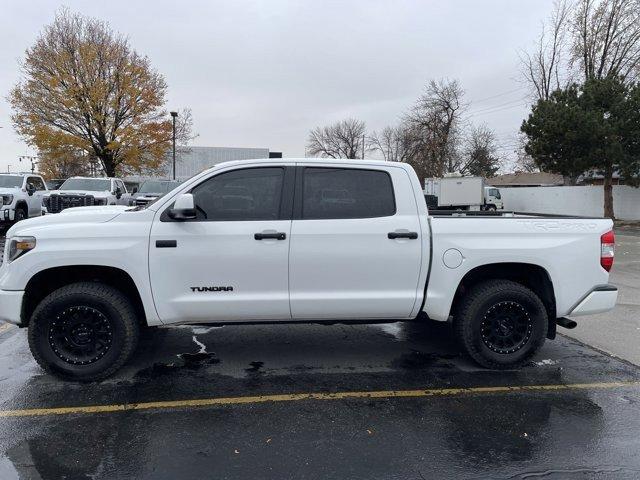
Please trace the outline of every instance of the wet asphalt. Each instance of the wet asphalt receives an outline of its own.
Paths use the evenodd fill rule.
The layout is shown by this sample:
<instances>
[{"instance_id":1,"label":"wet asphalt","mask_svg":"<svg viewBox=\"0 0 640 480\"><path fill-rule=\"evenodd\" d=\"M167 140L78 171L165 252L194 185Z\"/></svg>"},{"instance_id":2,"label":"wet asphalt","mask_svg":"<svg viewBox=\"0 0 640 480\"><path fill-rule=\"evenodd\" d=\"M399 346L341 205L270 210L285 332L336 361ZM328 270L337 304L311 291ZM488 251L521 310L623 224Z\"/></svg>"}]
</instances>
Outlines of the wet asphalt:
<instances>
[{"instance_id":1,"label":"wet asphalt","mask_svg":"<svg viewBox=\"0 0 640 480\"><path fill-rule=\"evenodd\" d=\"M93 384L65 383L42 373L29 354L25 331L14 328L0 329L0 479L263 479L425 479L429 478L512 479L640 479L640 384L625 384L640 381L640 368L564 336L548 342L531 364L516 372L483 370L461 355L446 324L428 322L379 325L279 325L159 328L146 331L133 361L111 379ZM132 405L144 402L228 399L221 406L173 406L136 410L2 418L5 411L79 406ZM351 398L278 400L282 394L359 392ZM372 398L366 392L402 392L429 389L442 394ZM242 403L245 398L272 394L275 401ZM512 390L486 388L510 386Z\"/></svg>"}]
</instances>

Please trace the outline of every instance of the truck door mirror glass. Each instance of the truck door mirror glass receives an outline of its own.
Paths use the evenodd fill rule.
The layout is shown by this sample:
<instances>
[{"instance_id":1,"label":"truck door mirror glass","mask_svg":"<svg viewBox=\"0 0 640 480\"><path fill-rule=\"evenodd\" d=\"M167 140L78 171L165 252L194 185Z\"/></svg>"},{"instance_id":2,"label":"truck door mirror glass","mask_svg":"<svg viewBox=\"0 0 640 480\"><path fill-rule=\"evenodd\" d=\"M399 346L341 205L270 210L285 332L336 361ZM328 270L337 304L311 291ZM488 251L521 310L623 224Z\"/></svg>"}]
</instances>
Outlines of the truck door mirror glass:
<instances>
[{"instance_id":1,"label":"truck door mirror glass","mask_svg":"<svg viewBox=\"0 0 640 480\"><path fill-rule=\"evenodd\" d=\"M172 208L168 210L168 215L171 219L181 221L188 220L197 218L193 194L187 193L178 196Z\"/></svg>"},{"instance_id":2,"label":"truck door mirror glass","mask_svg":"<svg viewBox=\"0 0 640 480\"><path fill-rule=\"evenodd\" d=\"M115 191L114 193L117 199L120 199L122 196L122 189L121 191L120 187L116 187Z\"/></svg>"},{"instance_id":3,"label":"truck door mirror glass","mask_svg":"<svg viewBox=\"0 0 640 480\"><path fill-rule=\"evenodd\" d=\"M27 183L26 188L27 193L30 197L31 196L35 193L36 189L34 185L30 183Z\"/></svg>"}]
</instances>

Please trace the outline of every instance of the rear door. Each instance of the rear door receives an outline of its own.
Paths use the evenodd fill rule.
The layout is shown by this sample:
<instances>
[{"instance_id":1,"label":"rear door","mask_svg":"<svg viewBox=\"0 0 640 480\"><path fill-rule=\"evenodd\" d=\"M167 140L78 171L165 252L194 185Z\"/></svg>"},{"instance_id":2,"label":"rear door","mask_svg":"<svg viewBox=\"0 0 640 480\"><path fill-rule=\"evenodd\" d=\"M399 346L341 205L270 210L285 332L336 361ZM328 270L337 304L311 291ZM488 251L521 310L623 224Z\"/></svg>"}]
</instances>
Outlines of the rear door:
<instances>
[{"instance_id":1,"label":"rear door","mask_svg":"<svg viewBox=\"0 0 640 480\"><path fill-rule=\"evenodd\" d=\"M295 200L291 239L289 273L291 310L293 319L351 319L406 318L410 316L416 300L422 253L421 231L412 186L407 172L400 168L355 167L351 164L343 166L325 165L297 167Z\"/></svg>"}]
</instances>

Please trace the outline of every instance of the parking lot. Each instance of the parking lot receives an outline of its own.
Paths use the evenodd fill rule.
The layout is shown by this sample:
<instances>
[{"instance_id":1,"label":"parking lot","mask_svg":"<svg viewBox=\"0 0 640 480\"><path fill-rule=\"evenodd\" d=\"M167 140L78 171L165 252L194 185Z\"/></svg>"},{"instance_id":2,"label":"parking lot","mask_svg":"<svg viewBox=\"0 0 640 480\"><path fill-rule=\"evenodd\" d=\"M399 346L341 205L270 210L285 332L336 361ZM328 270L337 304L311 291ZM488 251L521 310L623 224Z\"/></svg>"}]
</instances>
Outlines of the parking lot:
<instances>
[{"instance_id":1,"label":"parking lot","mask_svg":"<svg viewBox=\"0 0 640 480\"><path fill-rule=\"evenodd\" d=\"M0 479L63 478L475 478L638 478L640 474L640 371L638 365L640 236L631 231L618 232L619 249L612 281L621 288L620 305L613 312L579 324L577 329L547 344L531 364L521 370L501 372L481 369L460 355L446 324L333 325L284 325L164 328L146 332L134 360L109 380L92 384L65 383L42 373L29 354L24 330L0 325Z\"/></svg>"}]
</instances>

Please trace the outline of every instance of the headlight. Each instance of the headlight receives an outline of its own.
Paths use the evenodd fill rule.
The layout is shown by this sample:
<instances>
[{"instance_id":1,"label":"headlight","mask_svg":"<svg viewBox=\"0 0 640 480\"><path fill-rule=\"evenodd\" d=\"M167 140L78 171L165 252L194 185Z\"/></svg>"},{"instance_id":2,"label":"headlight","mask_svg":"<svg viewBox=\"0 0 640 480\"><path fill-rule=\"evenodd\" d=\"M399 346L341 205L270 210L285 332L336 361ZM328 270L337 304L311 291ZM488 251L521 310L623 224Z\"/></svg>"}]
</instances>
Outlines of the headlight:
<instances>
[{"instance_id":1,"label":"headlight","mask_svg":"<svg viewBox=\"0 0 640 480\"><path fill-rule=\"evenodd\" d=\"M2 195L2 204L4 205L8 205L12 203L13 201L13 195L11 194L5 194L7 195Z\"/></svg>"},{"instance_id":2,"label":"headlight","mask_svg":"<svg viewBox=\"0 0 640 480\"><path fill-rule=\"evenodd\" d=\"M8 263L18 258L29 251L34 249L36 245L36 241L35 237L14 237L10 239L10 241L7 256Z\"/></svg>"}]
</instances>

